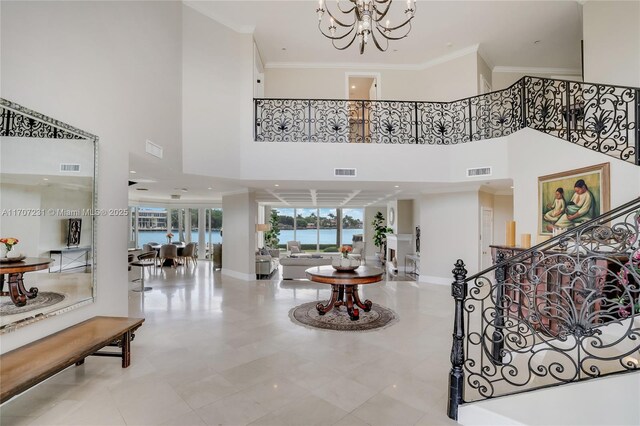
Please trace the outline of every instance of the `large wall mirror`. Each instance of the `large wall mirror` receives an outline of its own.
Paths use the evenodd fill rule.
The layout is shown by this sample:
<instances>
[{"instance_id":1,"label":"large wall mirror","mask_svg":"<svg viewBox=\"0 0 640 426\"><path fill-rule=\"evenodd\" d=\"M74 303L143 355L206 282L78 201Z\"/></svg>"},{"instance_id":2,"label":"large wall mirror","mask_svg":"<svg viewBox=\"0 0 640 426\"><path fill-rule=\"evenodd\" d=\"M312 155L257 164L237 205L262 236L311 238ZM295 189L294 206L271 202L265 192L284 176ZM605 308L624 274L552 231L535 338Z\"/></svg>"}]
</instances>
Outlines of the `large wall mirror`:
<instances>
[{"instance_id":1,"label":"large wall mirror","mask_svg":"<svg viewBox=\"0 0 640 426\"><path fill-rule=\"evenodd\" d=\"M3 288L0 297L0 334L12 331L21 326L95 302L95 240L96 218L99 213L96 208L96 165L98 137L4 99L0 99L0 270Z\"/></svg>"}]
</instances>

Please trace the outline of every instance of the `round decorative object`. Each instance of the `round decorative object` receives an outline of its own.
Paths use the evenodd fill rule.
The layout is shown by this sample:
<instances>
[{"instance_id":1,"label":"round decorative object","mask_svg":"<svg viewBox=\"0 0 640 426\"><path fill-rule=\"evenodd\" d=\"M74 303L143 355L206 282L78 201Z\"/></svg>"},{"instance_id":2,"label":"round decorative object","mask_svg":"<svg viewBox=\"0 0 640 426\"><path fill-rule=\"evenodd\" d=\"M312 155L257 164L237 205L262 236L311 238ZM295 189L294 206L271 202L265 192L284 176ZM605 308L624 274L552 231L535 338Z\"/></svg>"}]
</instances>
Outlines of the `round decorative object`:
<instances>
[{"instance_id":1,"label":"round decorative object","mask_svg":"<svg viewBox=\"0 0 640 426\"><path fill-rule=\"evenodd\" d=\"M392 206L389 211L389 223L390 225L394 225L395 219L395 210Z\"/></svg>"},{"instance_id":2,"label":"round decorative object","mask_svg":"<svg viewBox=\"0 0 640 426\"><path fill-rule=\"evenodd\" d=\"M348 331L363 332L377 330L392 325L398 321L398 316L394 311L374 303L369 311L360 310L358 321L353 321L350 317L345 306L333 309L324 315L320 315L316 308L317 301L312 301L290 309L289 315L290 319L296 324L311 328L338 331Z\"/></svg>"},{"instance_id":3,"label":"round decorative object","mask_svg":"<svg viewBox=\"0 0 640 426\"><path fill-rule=\"evenodd\" d=\"M354 271L361 265L351 266L342 266L332 265L334 269L338 270L336 271L347 272Z\"/></svg>"},{"instance_id":4,"label":"round decorative object","mask_svg":"<svg viewBox=\"0 0 640 426\"><path fill-rule=\"evenodd\" d=\"M11 315L18 314L44 308L61 302L65 300L65 295L57 292L45 292L47 291L36 294L38 295L34 298L29 300L27 304L20 307L16 306L11 300L0 299L0 315Z\"/></svg>"},{"instance_id":5,"label":"round decorative object","mask_svg":"<svg viewBox=\"0 0 640 426\"><path fill-rule=\"evenodd\" d=\"M6 257L0 258L0 263L12 263L19 262L27 258L26 257L25 255L19 255L21 256L13 257Z\"/></svg>"}]
</instances>

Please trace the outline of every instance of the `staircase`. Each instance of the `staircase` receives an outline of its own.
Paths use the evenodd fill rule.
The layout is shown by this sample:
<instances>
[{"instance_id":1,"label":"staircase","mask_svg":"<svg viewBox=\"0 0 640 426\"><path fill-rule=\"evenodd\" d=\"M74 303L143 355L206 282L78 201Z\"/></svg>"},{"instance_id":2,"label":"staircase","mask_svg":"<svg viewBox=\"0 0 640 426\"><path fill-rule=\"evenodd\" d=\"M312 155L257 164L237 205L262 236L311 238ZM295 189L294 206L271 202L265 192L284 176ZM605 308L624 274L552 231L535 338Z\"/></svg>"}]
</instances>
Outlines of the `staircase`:
<instances>
[{"instance_id":1,"label":"staircase","mask_svg":"<svg viewBox=\"0 0 640 426\"><path fill-rule=\"evenodd\" d=\"M451 356L452 367L449 376L448 416L458 420L458 409L463 404L617 374L638 371L640 363L640 197L527 250L497 249L494 266L468 278L463 260L456 261L451 294L455 301L454 334Z\"/></svg>"}]
</instances>

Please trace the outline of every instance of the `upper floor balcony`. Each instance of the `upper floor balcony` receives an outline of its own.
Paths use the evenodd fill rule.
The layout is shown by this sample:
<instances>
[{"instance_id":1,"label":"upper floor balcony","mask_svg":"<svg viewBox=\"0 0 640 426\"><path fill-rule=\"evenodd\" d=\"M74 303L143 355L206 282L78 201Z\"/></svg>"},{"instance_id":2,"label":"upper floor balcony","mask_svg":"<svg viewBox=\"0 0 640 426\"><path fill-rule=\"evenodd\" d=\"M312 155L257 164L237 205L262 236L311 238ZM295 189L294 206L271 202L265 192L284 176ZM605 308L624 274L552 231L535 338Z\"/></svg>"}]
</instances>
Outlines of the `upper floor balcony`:
<instances>
[{"instance_id":1,"label":"upper floor balcony","mask_svg":"<svg viewBox=\"0 0 640 426\"><path fill-rule=\"evenodd\" d=\"M526 76L506 89L450 102L423 102L380 100L297 99L254 99L254 141L289 142L451 145L506 136L523 128L528 127L627 162L640 165L640 89L636 88Z\"/></svg>"}]
</instances>

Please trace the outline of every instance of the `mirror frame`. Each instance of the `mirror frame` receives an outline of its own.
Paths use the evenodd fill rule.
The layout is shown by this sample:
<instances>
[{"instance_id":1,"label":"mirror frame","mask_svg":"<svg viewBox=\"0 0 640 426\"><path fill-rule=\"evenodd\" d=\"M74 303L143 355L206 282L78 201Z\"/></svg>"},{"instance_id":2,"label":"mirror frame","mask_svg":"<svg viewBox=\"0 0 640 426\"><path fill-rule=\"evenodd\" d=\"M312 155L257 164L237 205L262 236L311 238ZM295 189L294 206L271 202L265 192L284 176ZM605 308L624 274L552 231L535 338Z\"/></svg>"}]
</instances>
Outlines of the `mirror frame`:
<instances>
[{"instance_id":1,"label":"mirror frame","mask_svg":"<svg viewBox=\"0 0 640 426\"><path fill-rule=\"evenodd\" d=\"M99 137L81 129L72 126L8 100L0 98L0 137L19 137L46 139L61 139L91 142L93 146L93 182L92 211L97 211L98 197L97 193L98 169L98 147ZM4 334L40 320L61 314L95 302L97 297L97 259L96 252L97 230L97 214L91 217L92 225L91 258L91 280L92 294L91 298L77 302L71 305L49 312L37 314L0 327L0 334Z\"/></svg>"}]
</instances>

